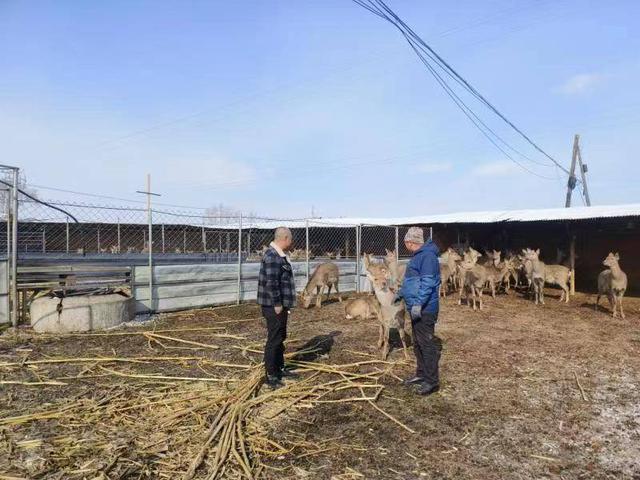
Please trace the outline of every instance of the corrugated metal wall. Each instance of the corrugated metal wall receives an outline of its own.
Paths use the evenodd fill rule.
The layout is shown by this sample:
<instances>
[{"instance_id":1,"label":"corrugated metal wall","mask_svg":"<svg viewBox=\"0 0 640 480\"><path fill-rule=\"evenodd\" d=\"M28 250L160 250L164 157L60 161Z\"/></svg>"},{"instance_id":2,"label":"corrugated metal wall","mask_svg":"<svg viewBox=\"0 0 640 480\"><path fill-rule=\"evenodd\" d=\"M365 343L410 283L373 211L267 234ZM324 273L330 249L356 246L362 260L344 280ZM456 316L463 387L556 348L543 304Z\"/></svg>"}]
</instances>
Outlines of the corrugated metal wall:
<instances>
[{"instance_id":1,"label":"corrugated metal wall","mask_svg":"<svg viewBox=\"0 0 640 480\"><path fill-rule=\"evenodd\" d=\"M238 296L238 264L222 264L157 265L153 267L153 311L163 312L235 303L239 299L243 301L256 301L257 285L260 263L242 263L240 296ZM136 301L136 312L140 313L149 311L149 266L135 266L133 275L132 291ZM352 292L356 290L355 261L334 261L340 271L339 288L341 292ZM306 283L306 264L302 262L293 262L297 290L301 292ZM311 272L320 262L310 261Z\"/></svg>"}]
</instances>

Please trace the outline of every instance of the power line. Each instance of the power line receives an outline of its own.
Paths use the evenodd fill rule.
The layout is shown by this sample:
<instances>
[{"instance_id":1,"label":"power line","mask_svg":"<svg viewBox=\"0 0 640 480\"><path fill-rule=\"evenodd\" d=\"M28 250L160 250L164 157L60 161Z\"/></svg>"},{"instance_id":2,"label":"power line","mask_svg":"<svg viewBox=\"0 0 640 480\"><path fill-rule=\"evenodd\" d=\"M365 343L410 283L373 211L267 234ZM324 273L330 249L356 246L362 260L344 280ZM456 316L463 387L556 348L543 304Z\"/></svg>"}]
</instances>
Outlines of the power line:
<instances>
[{"instance_id":1,"label":"power line","mask_svg":"<svg viewBox=\"0 0 640 480\"><path fill-rule=\"evenodd\" d=\"M30 187L72 194L105 199L122 201L132 203L145 204L147 201L135 200L119 197L77 191L58 188L41 185L29 184ZM200 207L180 205L156 202L155 205L198 210L204 210L209 207Z\"/></svg>"},{"instance_id":2,"label":"power line","mask_svg":"<svg viewBox=\"0 0 640 480\"><path fill-rule=\"evenodd\" d=\"M431 59L450 76L474 97L489 109L522 137L539 152L552 161L555 166L568 174L568 170L545 151L503 114L481 94L431 47L417 34L394 12L385 4L383 0L352 0L357 4L364 8L375 15L393 24L403 34L414 50L417 54L416 48L410 39L428 52ZM463 111L465 110L458 105Z\"/></svg>"}]
</instances>

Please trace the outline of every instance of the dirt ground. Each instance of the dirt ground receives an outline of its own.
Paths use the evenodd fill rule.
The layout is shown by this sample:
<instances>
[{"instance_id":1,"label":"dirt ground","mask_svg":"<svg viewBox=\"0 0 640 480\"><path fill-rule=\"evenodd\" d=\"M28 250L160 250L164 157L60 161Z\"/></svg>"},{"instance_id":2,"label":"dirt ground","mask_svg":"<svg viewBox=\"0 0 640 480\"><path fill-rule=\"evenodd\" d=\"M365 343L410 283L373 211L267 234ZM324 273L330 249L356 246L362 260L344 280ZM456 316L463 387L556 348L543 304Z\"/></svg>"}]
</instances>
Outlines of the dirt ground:
<instances>
[{"instance_id":1,"label":"dirt ground","mask_svg":"<svg viewBox=\"0 0 640 480\"><path fill-rule=\"evenodd\" d=\"M400 422L394 422L366 402L293 403L265 427L269 438L280 445L296 445L279 454L262 454L260 478L359 479L527 479L536 478L591 479L640 479L640 298L626 298L626 321L593 309L593 296L577 294L568 305L558 303L556 290L548 290L546 306L535 306L518 292L487 299L484 311L475 312L450 297L442 302L437 334L443 345L441 368L442 390L427 399L402 386L397 378L409 376L416 364L404 361L398 337L394 338L390 367L378 380L384 387L374 404ZM0 336L0 478L179 478L205 439L214 412L193 412L188 424L163 433L168 411L187 412L190 398L212 395L227 384L127 376L161 374L167 377L241 377L246 370L224 367L230 365L258 364L265 331L255 304L161 315L143 325L116 330L106 335L35 335L26 330ZM376 323L344 320L342 305L334 300L320 309L295 310L290 318L288 352L314 344L322 351L312 353L315 363L343 365L375 358ZM160 411L165 419L149 430L144 425ZM191 394L175 406L166 401L167 395L180 395ZM151 331L170 338L152 337L130 333ZM157 362L151 357L172 357L183 359ZM147 358L132 363L106 359ZM172 456L173 450L183 452L184 459ZM41 359L58 363L30 363Z\"/></svg>"}]
</instances>

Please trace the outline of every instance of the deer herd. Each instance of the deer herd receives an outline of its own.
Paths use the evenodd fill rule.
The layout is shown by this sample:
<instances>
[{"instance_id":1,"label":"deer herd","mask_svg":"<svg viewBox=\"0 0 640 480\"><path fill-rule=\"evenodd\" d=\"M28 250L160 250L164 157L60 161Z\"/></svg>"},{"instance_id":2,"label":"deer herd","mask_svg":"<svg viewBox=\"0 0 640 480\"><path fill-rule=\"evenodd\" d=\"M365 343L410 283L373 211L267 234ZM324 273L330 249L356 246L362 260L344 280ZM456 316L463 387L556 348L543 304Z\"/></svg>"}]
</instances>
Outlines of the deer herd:
<instances>
[{"instance_id":1,"label":"deer herd","mask_svg":"<svg viewBox=\"0 0 640 480\"><path fill-rule=\"evenodd\" d=\"M545 284L560 287L560 302L568 303L570 299L570 283L572 272L567 266L558 264L545 264L540 258L540 250L527 248L516 254L510 253L502 257L502 252L493 250L482 253L470 247L460 252L450 247L440 255L441 282L439 296L444 297L453 292L458 292L458 305L464 302L475 310L483 308L483 295L487 290L494 299L501 289L507 295L511 288L521 288L532 297L535 304L545 304L544 290ZM395 296L403 281L406 265L399 262L395 252L387 250L385 256L379 259L370 254L363 254L364 271L371 285L373 295L351 298L345 304L345 318L350 319L376 319L379 326L378 346L384 359L390 350L389 340L390 330L397 329L403 346L404 356L408 359L406 338L411 336L410 318L406 316L404 303L394 303ZM598 276L598 293L595 304L596 311L601 297L606 296L610 304L613 316L625 318L622 301L627 285L627 276L619 266L619 253L609 253L602 263L606 268ZM306 308L310 308L314 295L316 307L321 307L324 291L328 300L332 287L342 302L338 286L339 270L335 263L325 262L317 266L301 294L302 305Z\"/></svg>"}]
</instances>

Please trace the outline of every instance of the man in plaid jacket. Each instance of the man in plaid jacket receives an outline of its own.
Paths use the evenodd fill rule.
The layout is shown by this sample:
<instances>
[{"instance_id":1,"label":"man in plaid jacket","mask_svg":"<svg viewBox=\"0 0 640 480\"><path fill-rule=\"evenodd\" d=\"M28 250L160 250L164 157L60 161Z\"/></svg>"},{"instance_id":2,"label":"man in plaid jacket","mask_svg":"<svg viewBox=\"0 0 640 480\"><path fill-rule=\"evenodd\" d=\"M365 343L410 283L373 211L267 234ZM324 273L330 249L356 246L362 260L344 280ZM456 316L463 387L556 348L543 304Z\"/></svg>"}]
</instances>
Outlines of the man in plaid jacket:
<instances>
[{"instance_id":1,"label":"man in plaid jacket","mask_svg":"<svg viewBox=\"0 0 640 480\"><path fill-rule=\"evenodd\" d=\"M257 303L261 305L262 313L267 325L267 338L264 350L264 360L266 372L266 383L272 388L279 388L282 384L282 377L297 377L296 373L284 369L284 341L286 337L287 322L289 310L295 306L296 294L293 269L285 253L292 244L292 233L287 227L278 227L275 231L274 240L264 255L262 260L258 282Z\"/></svg>"}]
</instances>

